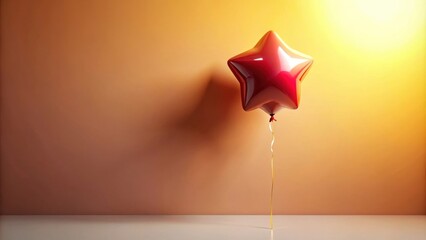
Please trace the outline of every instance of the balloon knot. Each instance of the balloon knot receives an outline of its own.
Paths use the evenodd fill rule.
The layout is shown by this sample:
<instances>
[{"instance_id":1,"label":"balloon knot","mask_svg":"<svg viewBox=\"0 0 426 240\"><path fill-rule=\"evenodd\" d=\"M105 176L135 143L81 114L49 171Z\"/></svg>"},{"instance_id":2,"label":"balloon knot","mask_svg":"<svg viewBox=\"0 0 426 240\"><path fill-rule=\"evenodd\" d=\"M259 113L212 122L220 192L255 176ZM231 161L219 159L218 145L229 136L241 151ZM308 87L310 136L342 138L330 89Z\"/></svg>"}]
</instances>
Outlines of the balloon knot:
<instances>
[{"instance_id":1,"label":"balloon knot","mask_svg":"<svg viewBox=\"0 0 426 240\"><path fill-rule=\"evenodd\" d=\"M277 121L274 117L275 114L270 114L271 118L270 116L269 122Z\"/></svg>"}]
</instances>

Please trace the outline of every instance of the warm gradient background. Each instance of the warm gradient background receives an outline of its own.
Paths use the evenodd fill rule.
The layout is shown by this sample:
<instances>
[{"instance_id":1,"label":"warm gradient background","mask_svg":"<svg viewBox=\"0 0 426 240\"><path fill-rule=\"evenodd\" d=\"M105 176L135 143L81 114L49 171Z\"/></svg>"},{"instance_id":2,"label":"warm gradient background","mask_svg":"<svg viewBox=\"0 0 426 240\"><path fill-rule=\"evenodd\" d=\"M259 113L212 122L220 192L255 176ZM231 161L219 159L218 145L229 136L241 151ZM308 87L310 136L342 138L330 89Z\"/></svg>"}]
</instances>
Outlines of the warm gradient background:
<instances>
[{"instance_id":1,"label":"warm gradient background","mask_svg":"<svg viewBox=\"0 0 426 240\"><path fill-rule=\"evenodd\" d=\"M276 132L276 176L275 213L283 214L426 214L426 58L425 1L354 1L240 1L218 0L205 1L69 0L1 0L1 210L3 214L267 214L268 208L270 181L268 116L261 111L245 112L241 108L237 82L225 64L227 59L250 48L269 30L275 30L292 47L315 58L314 65L302 84L301 106L297 111L283 110L277 115Z\"/></svg>"}]
</instances>

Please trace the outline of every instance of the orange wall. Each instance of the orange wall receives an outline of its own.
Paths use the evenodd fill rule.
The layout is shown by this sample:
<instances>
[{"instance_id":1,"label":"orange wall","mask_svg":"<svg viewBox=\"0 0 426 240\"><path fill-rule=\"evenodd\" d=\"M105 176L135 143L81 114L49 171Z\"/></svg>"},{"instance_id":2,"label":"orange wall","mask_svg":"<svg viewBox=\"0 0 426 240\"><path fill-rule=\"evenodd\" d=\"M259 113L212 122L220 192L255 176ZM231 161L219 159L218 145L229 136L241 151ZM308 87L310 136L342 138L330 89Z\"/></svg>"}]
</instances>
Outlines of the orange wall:
<instances>
[{"instance_id":1,"label":"orange wall","mask_svg":"<svg viewBox=\"0 0 426 240\"><path fill-rule=\"evenodd\" d=\"M426 134L425 5L422 1L399 1L400 6L389 9L384 5L377 8L378 14L366 12L372 10L351 6L350 1L199 1L39 0L2 0L1 9L1 212L7 214L268 214L270 181L268 116L261 111L244 112L241 108L237 82L226 66L227 59L253 46L267 30L275 30L292 47L314 57L315 63L302 84L301 106L297 111L283 110L277 114L276 131L276 171L275 212L281 214L426 214Z\"/></svg>"}]
</instances>

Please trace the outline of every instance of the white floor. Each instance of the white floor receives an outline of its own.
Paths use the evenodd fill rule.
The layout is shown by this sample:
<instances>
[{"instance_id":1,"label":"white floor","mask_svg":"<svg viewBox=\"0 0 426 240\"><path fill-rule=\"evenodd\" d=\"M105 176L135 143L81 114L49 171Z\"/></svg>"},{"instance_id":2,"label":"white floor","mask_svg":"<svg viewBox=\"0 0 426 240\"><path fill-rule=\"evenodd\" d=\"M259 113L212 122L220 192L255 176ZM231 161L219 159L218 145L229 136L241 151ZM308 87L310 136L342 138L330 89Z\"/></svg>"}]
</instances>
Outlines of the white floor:
<instances>
[{"instance_id":1,"label":"white floor","mask_svg":"<svg viewBox=\"0 0 426 240\"><path fill-rule=\"evenodd\" d=\"M203 240L225 240L229 239L236 240L303 240L332 240L336 239L349 240L426 240L426 216L274 216L275 228L272 235L268 228L269 220L268 216L251 216L242 215L238 216L0 216L0 240L7 240L102 240L116 239L123 240L165 240L169 239L184 240L198 239Z\"/></svg>"}]
</instances>

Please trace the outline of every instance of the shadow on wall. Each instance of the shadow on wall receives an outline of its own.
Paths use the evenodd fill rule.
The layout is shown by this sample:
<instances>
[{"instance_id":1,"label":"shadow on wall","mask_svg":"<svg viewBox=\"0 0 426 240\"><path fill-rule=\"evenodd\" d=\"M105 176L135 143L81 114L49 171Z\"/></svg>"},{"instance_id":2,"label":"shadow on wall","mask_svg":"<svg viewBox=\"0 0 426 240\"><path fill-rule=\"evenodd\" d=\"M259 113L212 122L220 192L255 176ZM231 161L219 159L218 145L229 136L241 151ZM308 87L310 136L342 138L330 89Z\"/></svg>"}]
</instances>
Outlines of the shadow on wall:
<instances>
[{"instance_id":1,"label":"shadow on wall","mask_svg":"<svg viewBox=\"0 0 426 240\"><path fill-rule=\"evenodd\" d=\"M200 145L208 144L209 148L220 147L223 140L223 135L230 131L237 124L242 123L238 120L242 118L244 113L241 108L239 89L237 84L234 79L227 75L213 71L205 80L206 84L201 90L202 92L194 107L189 109L185 112L173 115L169 114L162 117L167 119L160 130L161 133L157 135L156 139L152 139L151 145L146 146L144 152L162 147L166 144L170 147L181 143L187 145L189 141ZM179 101L178 98L173 101ZM187 142L182 142L183 139Z\"/></svg>"},{"instance_id":2,"label":"shadow on wall","mask_svg":"<svg viewBox=\"0 0 426 240\"><path fill-rule=\"evenodd\" d=\"M180 119L176 119L176 121L169 126L169 131L177 131L192 135L197 140L212 143L212 141L217 143L218 139L220 139L222 134L235 124L237 123L239 117L237 113L242 112L236 108L240 107L238 86L234 83L235 79L215 73L213 73L208 80L208 81L201 99L193 110L187 113Z\"/></svg>"},{"instance_id":3,"label":"shadow on wall","mask_svg":"<svg viewBox=\"0 0 426 240\"><path fill-rule=\"evenodd\" d=\"M135 189L149 190L139 194L138 206L144 206L142 210L137 212L141 214L194 214L202 212L207 215L206 205L216 206L223 187L221 180L221 175L226 169L227 164L235 159L228 153L238 148L234 146L235 136L244 135L240 133L252 123L243 110L241 106L239 87L235 79L230 75L213 71L207 78L202 80L206 83L200 98L193 108L177 116L164 116L167 121L164 125L156 130L156 134L150 142L141 147L136 159L125 166L119 166L126 168L116 172L121 175L130 176L135 176L135 170L140 172ZM135 179L128 178L128 184L135 185ZM135 213L135 209L129 209L129 213Z\"/></svg>"}]
</instances>

